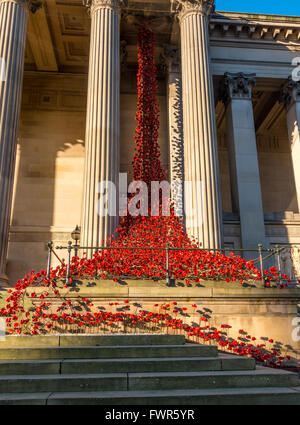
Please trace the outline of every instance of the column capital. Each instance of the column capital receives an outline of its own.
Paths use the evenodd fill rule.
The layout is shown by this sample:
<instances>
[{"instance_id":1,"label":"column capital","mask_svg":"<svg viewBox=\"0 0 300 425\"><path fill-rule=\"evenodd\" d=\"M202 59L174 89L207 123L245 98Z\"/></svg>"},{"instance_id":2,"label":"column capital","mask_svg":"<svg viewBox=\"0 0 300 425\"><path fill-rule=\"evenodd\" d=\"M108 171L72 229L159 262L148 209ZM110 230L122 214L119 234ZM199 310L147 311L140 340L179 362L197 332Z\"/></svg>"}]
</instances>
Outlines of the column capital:
<instances>
[{"instance_id":1,"label":"column capital","mask_svg":"<svg viewBox=\"0 0 300 425\"><path fill-rule=\"evenodd\" d=\"M176 14L180 22L189 15L193 14L197 14L208 17L215 9L215 4L214 0L171 0L171 11Z\"/></svg>"},{"instance_id":2,"label":"column capital","mask_svg":"<svg viewBox=\"0 0 300 425\"><path fill-rule=\"evenodd\" d=\"M163 53L166 63L167 64L169 73L179 73L181 69L181 65L180 48L176 46L172 45L164 45L164 49Z\"/></svg>"},{"instance_id":3,"label":"column capital","mask_svg":"<svg viewBox=\"0 0 300 425\"><path fill-rule=\"evenodd\" d=\"M295 102L300 102L300 81L294 81L290 75L289 79L281 86L279 101L279 102L284 104L284 105L287 109Z\"/></svg>"},{"instance_id":4,"label":"column capital","mask_svg":"<svg viewBox=\"0 0 300 425\"><path fill-rule=\"evenodd\" d=\"M225 73L222 81L220 87L219 95L219 99L226 105L230 100L235 99L241 99L252 100L252 88L256 83L256 74L232 73Z\"/></svg>"},{"instance_id":5,"label":"column capital","mask_svg":"<svg viewBox=\"0 0 300 425\"><path fill-rule=\"evenodd\" d=\"M37 12L36 11L42 7L43 1L41 0L0 0L0 4L3 3L13 3L25 8L26 9L27 9L33 13Z\"/></svg>"},{"instance_id":6,"label":"column capital","mask_svg":"<svg viewBox=\"0 0 300 425\"><path fill-rule=\"evenodd\" d=\"M82 0L83 5L87 8L89 14L92 15L98 10L101 9L109 9L120 15L121 8L122 4L123 6L127 6L127 0Z\"/></svg>"}]
</instances>

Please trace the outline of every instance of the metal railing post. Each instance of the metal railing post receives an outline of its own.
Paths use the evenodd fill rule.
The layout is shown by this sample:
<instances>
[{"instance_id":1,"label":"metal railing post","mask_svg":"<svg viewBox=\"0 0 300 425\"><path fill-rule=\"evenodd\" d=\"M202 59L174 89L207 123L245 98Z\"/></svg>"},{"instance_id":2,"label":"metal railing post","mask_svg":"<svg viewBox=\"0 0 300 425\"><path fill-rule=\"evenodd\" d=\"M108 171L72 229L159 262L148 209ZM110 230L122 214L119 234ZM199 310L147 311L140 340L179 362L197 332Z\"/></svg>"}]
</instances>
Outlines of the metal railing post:
<instances>
[{"instance_id":1,"label":"metal railing post","mask_svg":"<svg viewBox=\"0 0 300 425\"><path fill-rule=\"evenodd\" d=\"M68 258L66 274L66 281L65 281L67 285L69 283L70 275L70 271L71 257L73 246L72 248L72 243L70 240L68 243Z\"/></svg>"},{"instance_id":2,"label":"metal railing post","mask_svg":"<svg viewBox=\"0 0 300 425\"><path fill-rule=\"evenodd\" d=\"M76 239L74 247L74 256L77 257L78 257L78 242Z\"/></svg>"},{"instance_id":3,"label":"metal railing post","mask_svg":"<svg viewBox=\"0 0 300 425\"><path fill-rule=\"evenodd\" d=\"M262 252L263 245L262 244L258 244L258 248L259 258L261 274L261 279L263 286L265 286L264 275L263 263Z\"/></svg>"},{"instance_id":4,"label":"metal railing post","mask_svg":"<svg viewBox=\"0 0 300 425\"><path fill-rule=\"evenodd\" d=\"M52 255L53 243L51 240L50 243L49 241L47 245L48 247L48 251L47 268L47 279L50 279L50 275L51 265Z\"/></svg>"},{"instance_id":5,"label":"metal railing post","mask_svg":"<svg viewBox=\"0 0 300 425\"><path fill-rule=\"evenodd\" d=\"M276 245L275 248L275 253L276 257L277 267L279 274L279 283L281 286L282 281L281 264L280 257L281 251L278 245Z\"/></svg>"},{"instance_id":6,"label":"metal railing post","mask_svg":"<svg viewBox=\"0 0 300 425\"><path fill-rule=\"evenodd\" d=\"M169 245L167 241L166 248L166 283L168 287L170 284L170 273L169 266L170 268L169 253Z\"/></svg>"},{"instance_id":7,"label":"metal railing post","mask_svg":"<svg viewBox=\"0 0 300 425\"><path fill-rule=\"evenodd\" d=\"M97 268L97 263L95 263L95 274L94 278L97 279L98 275ZM98 250L96 248L95 253L96 254Z\"/></svg>"}]
</instances>

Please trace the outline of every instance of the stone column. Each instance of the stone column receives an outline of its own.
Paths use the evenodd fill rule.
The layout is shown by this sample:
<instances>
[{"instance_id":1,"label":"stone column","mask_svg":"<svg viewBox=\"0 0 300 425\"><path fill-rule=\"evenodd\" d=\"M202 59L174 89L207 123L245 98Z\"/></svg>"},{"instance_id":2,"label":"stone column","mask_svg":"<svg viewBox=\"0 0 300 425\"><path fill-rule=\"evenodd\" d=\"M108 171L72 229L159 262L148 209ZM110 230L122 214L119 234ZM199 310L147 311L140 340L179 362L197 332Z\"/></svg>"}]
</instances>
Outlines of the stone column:
<instances>
[{"instance_id":1,"label":"stone column","mask_svg":"<svg viewBox=\"0 0 300 425\"><path fill-rule=\"evenodd\" d=\"M184 168L184 156L183 133L182 91L181 67L180 62L180 49L175 46L166 45L164 49L164 55L167 66L167 86L168 108L169 151L170 176L170 182L172 189L172 197L175 207L175 211L179 216L183 216L183 200Z\"/></svg>"},{"instance_id":2,"label":"stone column","mask_svg":"<svg viewBox=\"0 0 300 425\"><path fill-rule=\"evenodd\" d=\"M118 217L113 215L117 210L117 203L109 215L99 211L101 196L100 191L107 193L105 186L100 187L100 182L112 182L117 188L119 175L119 127L120 103L120 0L85 0L91 17L90 61L89 68L85 150L86 148L84 183L84 195L82 217L82 235L81 242L82 246L100 246L104 244L107 238L115 232L118 222ZM114 197L114 191L110 194ZM112 203L116 199L110 199ZM93 252L89 251L88 256Z\"/></svg>"},{"instance_id":3,"label":"stone column","mask_svg":"<svg viewBox=\"0 0 300 425\"><path fill-rule=\"evenodd\" d=\"M294 176L298 206L298 212L300 212L300 81L296 82L290 78L283 86L281 90L281 100L284 104L286 108L287 114L287 124L290 143L291 154L293 166Z\"/></svg>"},{"instance_id":4,"label":"stone column","mask_svg":"<svg viewBox=\"0 0 300 425\"><path fill-rule=\"evenodd\" d=\"M255 74L244 74L240 73L234 74L226 73L221 88L221 98L225 105L226 109L227 139L228 139L231 180L233 210L239 212L240 218L242 248L255 249L259 243L265 244L265 235L264 218L257 150L255 128L252 101L252 86L256 83Z\"/></svg>"},{"instance_id":5,"label":"stone column","mask_svg":"<svg viewBox=\"0 0 300 425\"><path fill-rule=\"evenodd\" d=\"M173 9L177 12L181 29L181 54L183 94L184 161L186 229L189 235L195 238L202 248L218 249L222 247L222 212L220 194L216 125L212 78L210 70L209 45L208 18L214 6L214 0L173 0Z\"/></svg>"},{"instance_id":6,"label":"stone column","mask_svg":"<svg viewBox=\"0 0 300 425\"><path fill-rule=\"evenodd\" d=\"M27 21L27 16L28 10L35 12L39 6L39 2L26 0L0 0L0 203L1 207L0 218L0 285L8 283L6 272L6 266L11 209L17 138L21 100L23 76Z\"/></svg>"}]
</instances>

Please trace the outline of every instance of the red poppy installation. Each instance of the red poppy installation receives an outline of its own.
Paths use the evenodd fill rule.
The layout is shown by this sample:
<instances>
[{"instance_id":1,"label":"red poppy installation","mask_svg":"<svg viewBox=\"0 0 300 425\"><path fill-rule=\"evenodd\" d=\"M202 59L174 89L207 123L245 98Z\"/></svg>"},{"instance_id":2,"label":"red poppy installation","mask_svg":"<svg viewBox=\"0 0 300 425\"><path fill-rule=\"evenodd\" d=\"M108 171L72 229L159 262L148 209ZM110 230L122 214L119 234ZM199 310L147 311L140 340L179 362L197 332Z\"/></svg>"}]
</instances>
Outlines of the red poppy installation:
<instances>
[{"instance_id":1,"label":"red poppy installation","mask_svg":"<svg viewBox=\"0 0 300 425\"><path fill-rule=\"evenodd\" d=\"M138 40L138 100L136 117L137 123L135 134L135 150L133 164L133 181L144 181L148 187L148 216L127 216L123 218L117 231L117 238L109 240L110 248L97 252L92 259L72 257L69 275L76 279L87 277L118 280L118 278L130 277L148 279L165 279L167 270L166 261L166 247L170 247L169 268L170 277L174 279L183 279L187 287L193 282L198 283L202 280L237 282L242 284L250 280L261 280L261 274L252 261L246 261L233 253L228 256L221 253L197 250L197 243L189 238L185 232L182 221L174 215L172 205L168 216L162 215L162 206L165 200L160 197L157 216L151 215L151 181L161 182L165 180L165 173L161 165L158 140L159 126L159 109L157 99L157 86L154 56L154 34L149 25L139 27ZM110 302L111 312L104 308L100 313L98 308L93 311L93 302L87 298L78 298L74 301L62 296L61 289L71 284L72 280L65 282L67 264L52 268L49 279L45 269L36 274L33 270L9 290L5 308L0 309L0 315L6 318L8 333L13 334L36 334L65 330L76 332L81 330L95 332L112 332L122 325L124 331L143 330L147 329L151 332L160 330L183 333L189 338L206 343L214 341L224 350L232 351L240 355L247 355L274 367L279 367L286 358L280 356L279 352L263 345L255 345L255 337L240 335L238 339L229 338L227 333L231 326L226 324L219 330L209 326L207 318L199 315L199 326L184 324L184 312L188 307L179 308L174 305L154 305L159 311L155 313L143 310L132 312L129 302L125 300L122 309L117 312L114 306L119 303ZM279 276L278 271L274 268L263 271L269 281ZM25 301L28 297L34 306L27 309ZM56 297L55 303L50 302L50 297Z\"/></svg>"},{"instance_id":2,"label":"red poppy installation","mask_svg":"<svg viewBox=\"0 0 300 425\"><path fill-rule=\"evenodd\" d=\"M159 108L157 98L157 90L156 69L154 57L154 45L155 43L154 34L150 27L144 26L140 26L138 34L138 70L137 79L138 99L136 117L137 125L135 133L135 151L133 163L133 176L135 181L144 181L149 187L152 181L160 181L165 180L165 174L162 168L160 158L160 151L158 142L159 128Z\"/></svg>"}]
</instances>

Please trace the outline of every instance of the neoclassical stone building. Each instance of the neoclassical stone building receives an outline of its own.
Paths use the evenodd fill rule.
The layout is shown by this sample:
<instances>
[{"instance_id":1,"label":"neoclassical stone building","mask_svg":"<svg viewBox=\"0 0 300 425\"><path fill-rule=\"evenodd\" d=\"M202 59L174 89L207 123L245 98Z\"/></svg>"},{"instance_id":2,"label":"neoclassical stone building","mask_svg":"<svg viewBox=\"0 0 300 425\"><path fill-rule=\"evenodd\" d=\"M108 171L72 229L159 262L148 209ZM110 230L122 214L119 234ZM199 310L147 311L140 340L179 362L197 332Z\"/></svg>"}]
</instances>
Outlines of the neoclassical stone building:
<instances>
[{"instance_id":1,"label":"neoclassical stone building","mask_svg":"<svg viewBox=\"0 0 300 425\"><path fill-rule=\"evenodd\" d=\"M282 259L283 267L295 275L300 274L300 84L297 80L297 66L300 62L300 17L294 17L233 13L214 11L214 0L154 0L150 2L131 0L0 0L0 263L1 283L13 282L27 271L45 266L47 241L65 244L76 224L81 224L81 242L86 245L96 245L116 227L117 219L103 221L97 217L97 184L102 180L117 181L119 172L130 172L134 147L133 140L135 127L137 54L137 28L142 21L151 19L156 36L156 55L161 125L160 142L163 166L169 170L170 180L202 181L203 186L202 221L187 230L206 248L233 247L254 248L259 243L269 246L280 244L291 248ZM195 190L189 198L187 208L192 209L200 203Z\"/></svg>"}]
</instances>

